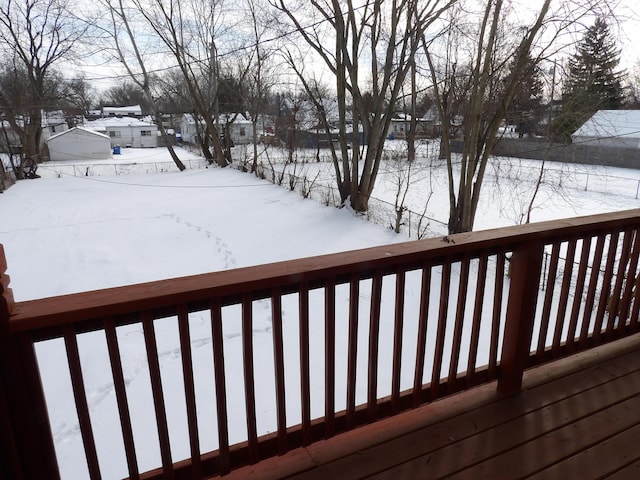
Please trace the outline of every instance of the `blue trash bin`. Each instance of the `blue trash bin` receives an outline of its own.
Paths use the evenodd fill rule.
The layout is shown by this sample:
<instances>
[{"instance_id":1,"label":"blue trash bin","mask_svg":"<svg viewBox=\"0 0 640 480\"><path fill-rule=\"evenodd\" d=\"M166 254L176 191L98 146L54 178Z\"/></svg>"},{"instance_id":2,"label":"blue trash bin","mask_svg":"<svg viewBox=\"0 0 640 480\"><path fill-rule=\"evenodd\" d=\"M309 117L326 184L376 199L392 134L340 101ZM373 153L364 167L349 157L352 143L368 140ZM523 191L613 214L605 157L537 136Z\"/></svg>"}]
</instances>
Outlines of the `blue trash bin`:
<instances>
[{"instance_id":1,"label":"blue trash bin","mask_svg":"<svg viewBox=\"0 0 640 480\"><path fill-rule=\"evenodd\" d=\"M121 153L120 148L120 147L121 146L117 145L113 147L113 154L118 155Z\"/></svg>"}]
</instances>

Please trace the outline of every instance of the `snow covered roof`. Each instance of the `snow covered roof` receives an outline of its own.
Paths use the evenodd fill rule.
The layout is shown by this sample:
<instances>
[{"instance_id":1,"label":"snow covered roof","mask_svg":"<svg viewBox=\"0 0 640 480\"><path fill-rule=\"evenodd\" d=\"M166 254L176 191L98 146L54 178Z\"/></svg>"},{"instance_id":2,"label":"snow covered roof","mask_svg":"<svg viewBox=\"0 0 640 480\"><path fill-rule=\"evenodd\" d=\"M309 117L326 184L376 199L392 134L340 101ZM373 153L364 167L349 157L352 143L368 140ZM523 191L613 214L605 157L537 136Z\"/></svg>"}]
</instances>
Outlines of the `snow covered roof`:
<instances>
[{"instance_id":1,"label":"snow covered roof","mask_svg":"<svg viewBox=\"0 0 640 480\"><path fill-rule=\"evenodd\" d=\"M103 131L110 127L158 127L150 121L145 121L130 117L107 117L86 122L85 127L92 130Z\"/></svg>"},{"instance_id":2,"label":"snow covered roof","mask_svg":"<svg viewBox=\"0 0 640 480\"><path fill-rule=\"evenodd\" d=\"M78 126L54 135L53 135L47 140L50 141L54 139L71 133L75 131L78 131L90 134L91 135L102 137L110 141L110 137L107 135L99 132L95 130L79 126Z\"/></svg>"},{"instance_id":3,"label":"snow covered roof","mask_svg":"<svg viewBox=\"0 0 640 480\"><path fill-rule=\"evenodd\" d=\"M113 106L104 106L102 110L104 115L135 115L142 116L142 110L140 105L133 105L131 106L123 106L119 107Z\"/></svg>"},{"instance_id":4,"label":"snow covered roof","mask_svg":"<svg viewBox=\"0 0 640 480\"><path fill-rule=\"evenodd\" d=\"M575 137L610 138L616 137L631 138L636 138L640 139L640 110L601 110L596 113L571 135Z\"/></svg>"}]
</instances>

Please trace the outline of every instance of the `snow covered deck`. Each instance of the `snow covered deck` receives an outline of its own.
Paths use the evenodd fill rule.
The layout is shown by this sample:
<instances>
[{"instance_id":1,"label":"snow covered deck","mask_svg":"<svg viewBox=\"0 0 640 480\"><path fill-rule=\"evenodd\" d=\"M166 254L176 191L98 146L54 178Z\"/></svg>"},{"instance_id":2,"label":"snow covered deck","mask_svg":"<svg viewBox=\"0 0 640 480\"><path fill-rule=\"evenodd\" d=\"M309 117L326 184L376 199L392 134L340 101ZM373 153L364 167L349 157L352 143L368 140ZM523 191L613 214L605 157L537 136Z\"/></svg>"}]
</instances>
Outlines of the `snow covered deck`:
<instances>
[{"instance_id":1,"label":"snow covered deck","mask_svg":"<svg viewBox=\"0 0 640 480\"><path fill-rule=\"evenodd\" d=\"M213 475L284 474L314 466L307 474L328 478L323 469L352 470L357 477L365 466L382 477L416 478L442 464L445 477L475 463L480 468L521 468L532 474L600 443L624 456L634 441L637 353L610 362L597 348L606 345L634 345L640 328L640 210L633 210L437 238L84 293L13 303L4 255L0 246L0 440L5 456L0 478L58 478L57 453L47 412L63 405L75 405L88 478L102 478L104 467L121 460L130 478L207 478ZM62 347L71 385L68 397L58 406L48 405L42 378L47 370L35 351L52 340ZM99 418L89 407L85 378L97 369L109 372L114 410ZM149 380L148 391L140 393L127 383L125 346L131 325L141 337L136 367L145 362ZM192 330L208 329L210 374L204 379L197 375ZM259 357L254 338L254 315L266 308L270 313L269 355ZM87 362L82 347L87 333L97 334L103 344L91 342L91 350L104 349L104 363ZM587 373L552 376L561 363L539 366L564 357ZM140 458L150 444L158 445L157 462L140 469ZM168 353L180 359L179 371L162 369L161 359ZM101 445L105 432L116 426L118 444ZM153 419L141 436L133 425L144 415ZM217 436L216 448L201 449L203 437ZM612 472L637 460L614 460ZM175 347L165 345L167 331L174 332ZM205 399L200 395L203 379L211 383ZM225 335L228 323L241 327L231 335ZM159 335L159 323L173 326ZM380 440L399 438L384 446ZM183 407L174 410L179 396ZM176 417L184 429L176 430Z\"/></svg>"}]
</instances>

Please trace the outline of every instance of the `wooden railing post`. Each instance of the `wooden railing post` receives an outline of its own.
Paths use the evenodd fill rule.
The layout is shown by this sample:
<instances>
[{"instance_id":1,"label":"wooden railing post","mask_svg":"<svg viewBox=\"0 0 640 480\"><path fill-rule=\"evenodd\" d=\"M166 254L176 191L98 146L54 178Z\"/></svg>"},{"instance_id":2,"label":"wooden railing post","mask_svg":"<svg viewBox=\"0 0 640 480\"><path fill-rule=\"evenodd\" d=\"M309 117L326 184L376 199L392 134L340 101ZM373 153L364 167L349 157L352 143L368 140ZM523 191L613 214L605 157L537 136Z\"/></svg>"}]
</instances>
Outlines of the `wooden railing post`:
<instances>
[{"instance_id":1,"label":"wooden railing post","mask_svg":"<svg viewBox=\"0 0 640 480\"><path fill-rule=\"evenodd\" d=\"M33 345L24 334L16 335L11 332L10 319L14 304L12 291L9 287L9 277L6 273L7 265L3 247L0 243L0 448L2 452L0 456L0 480L59 479L59 475L44 396Z\"/></svg>"},{"instance_id":2,"label":"wooden railing post","mask_svg":"<svg viewBox=\"0 0 640 480\"><path fill-rule=\"evenodd\" d=\"M532 242L514 248L510 268L511 275L501 359L500 364L498 384L498 391L507 394L514 394L521 391L523 374L529 356L533 329L544 246L541 242Z\"/></svg>"}]
</instances>

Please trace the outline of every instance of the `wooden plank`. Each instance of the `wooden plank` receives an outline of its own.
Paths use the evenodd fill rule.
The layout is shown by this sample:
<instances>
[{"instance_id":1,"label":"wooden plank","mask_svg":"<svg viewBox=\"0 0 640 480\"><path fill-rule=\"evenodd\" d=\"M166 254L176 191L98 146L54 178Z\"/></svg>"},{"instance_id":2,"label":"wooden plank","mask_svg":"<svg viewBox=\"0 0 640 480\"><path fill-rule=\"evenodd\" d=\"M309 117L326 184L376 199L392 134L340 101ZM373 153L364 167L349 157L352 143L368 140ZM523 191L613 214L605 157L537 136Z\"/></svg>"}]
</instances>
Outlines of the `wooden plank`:
<instances>
[{"instance_id":1,"label":"wooden plank","mask_svg":"<svg viewBox=\"0 0 640 480\"><path fill-rule=\"evenodd\" d=\"M541 322L536 353L539 355L545 351L548 331L549 327L552 302L555 295L555 289L557 270L559 261L560 245L559 243L554 243L552 247L551 257L547 274L547 281L545 289L545 297L543 303L541 318Z\"/></svg>"},{"instance_id":2,"label":"wooden plank","mask_svg":"<svg viewBox=\"0 0 640 480\"><path fill-rule=\"evenodd\" d=\"M424 367L424 363L426 352L426 343L428 322L429 304L431 277L431 267L424 265L422 271L418 331L416 342L416 357L414 371L413 393L412 400L412 407L417 407L420 403L423 381Z\"/></svg>"},{"instance_id":3,"label":"wooden plank","mask_svg":"<svg viewBox=\"0 0 640 480\"><path fill-rule=\"evenodd\" d=\"M159 440L163 474L163 478L168 479L174 478L166 412L160 372L159 359L157 348L153 319L149 311L144 311L142 315L143 334L145 342L155 413Z\"/></svg>"},{"instance_id":4,"label":"wooden plank","mask_svg":"<svg viewBox=\"0 0 640 480\"><path fill-rule=\"evenodd\" d=\"M255 389L254 372L253 333L253 306L251 298L248 294L244 294L242 302L242 349L244 380L245 406L249 463L255 463L258 461L258 451Z\"/></svg>"},{"instance_id":5,"label":"wooden plank","mask_svg":"<svg viewBox=\"0 0 640 480\"><path fill-rule=\"evenodd\" d=\"M393 353L391 386L392 398L391 405L392 413L397 413L399 409L400 387L401 374L404 322L405 289L406 281L406 275L404 270L397 270L395 278L396 283L395 294L394 327Z\"/></svg>"},{"instance_id":6,"label":"wooden plank","mask_svg":"<svg viewBox=\"0 0 640 480\"><path fill-rule=\"evenodd\" d=\"M552 344L552 351L555 357L558 355L559 350L562 339L562 335L565 324L566 313L570 288L574 277L573 272L576 247L576 239L571 239L568 244L566 256L564 261L563 278L560 293L560 298L558 303L558 307L555 318L555 329Z\"/></svg>"},{"instance_id":7,"label":"wooden plank","mask_svg":"<svg viewBox=\"0 0 640 480\"><path fill-rule=\"evenodd\" d=\"M591 238L588 237L582 240L582 244L581 253L576 284L573 294L574 298L571 311L567 335L567 344L572 351L575 350L575 341L579 314L583 301L583 294L587 270L591 247Z\"/></svg>"},{"instance_id":8,"label":"wooden plank","mask_svg":"<svg viewBox=\"0 0 640 480\"><path fill-rule=\"evenodd\" d=\"M637 461L625 466L616 472L611 474L607 478L607 480L624 480L635 479L640 478L640 461Z\"/></svg>"},{"instance_id":9,"label":"wooden plank","mask_svg":"<svg viewBox=\"0 0 640 480\"><path fill-rule=\"evenodd\" d=\"M274 361L276 392L276 410L277 416L278 454L282 455L288 450L286 432L287 428L286 415L286 400L285 381L284 362L282 312L282 302L280 293L278 289L274 289L272 296L272 313Z\"/></svg>"},{"instance_id":10,"label":"wooden plank","mask_svg":"<svg viewBox=\"0 0 640 480\"><path fill-rule=\"evenodd\" d=\"M135 446L131 423L130 412L127 399L126 388L121 358L118 345L116 329L111 318L105 320L105 332L113 379L118 411L119 415L129 476L130 480L138 480L139 476Z\"/></svg>"},{"instance_id":11,"label":"wooden plank","mask_svg":"<svg viewBox=\"0 0 640 480\"><path fill-rule=\"evenodd\" d=\"M491 335L489 355L489 372L491 378L496 378L497 374L498 347L501 336L501 327L502 301L504 293L504 285L506 253L502 251L496 255L496 271L494 289Z\"/></svg>"},{"instance_id":12,"label":"wooden plank","mask_svg":"<svg viewBox=\"0 0 640 480\"><path fill-rule=\"evenodd\" d=\"M554 464L569 456L588 448L614 435L622 432L636 425L638 421L638 416L629 414L640 409L640 396L636 395L626 401L619 403L558 429L547 433L534 441L528 442L503 454L448 477L451 480L494 478L498 475L508 478L521 478L534 473L541 467ZM535 459L535 462L524 462L526 458Z\"/></svg>"},{"instance_id":13,"label":"wooden plank","mask_svg":"<svg viewBox=\"0 0 640 480\"><path fill-rule=\"evenodd\" d=\"M591 265L591 273L585 301L585 305L580 336L580 341L583 345L588 344L590 331L589 329L591 322L596 295L598 282L600 275L600 269L602 261L606 236L605 234L602 234L597 237L596 247L593 261Z\"/></svg>"},{"instance_id":14,"label":"wooden plank","mask_svg":"<svg viewBox=\"0 0 640 480\"><path fill-rule=\"evenodd\" d=\"M540 243L536 244L531 243L514 250L511 262L511 274L501 358L498 388L502 393L513 394L520 391L524 369L528 361L532 336L544 245Z\"/></svg>"},{"instance_id":15,"label":"wooden plank","mask_svg":"<svg viewBox=\"0 0 640 480\"><path fill-rule=\"evenodd\" d=\"M448 377L448 385L453 387L457 376L462 339L463 330L465 315L465 307L466 307L470 265L470 258L464 258L461 263L461 267L458 285L458 291L452 343L452 349L450 359Z\"/></svg>"},{"instance_id":16,"label":"wooden plank","mask_svg":"<svg viewBox=\"0 0 640 480\"><path fill-rule=\"evenodd\" d=\"M329 279L325 288L325 390L325 435L327 439L335 434L335 336L335 321L336 323L335 314L335 284L333 279Z\"/></svg>"},{"instance_id":17,"label":"wooden plank","mask_svg":"<svg viewBox=\"0 0 640 480\"><path fill-rule=\"evenodd\" d=\"M424 428L430 429L440 425L445 430L440 439L448 443L447 429L452 419L461 418L460 426L474 429L472 417L463 417L471 414L485 423L491 419L484 409L505 400L495 394L495 383L477 387L403 413L313 444L309 448L292 450L286 456L269 458L256 465L241 468L230 473L224 480L246 479L261 480L287 478L362 478L368 474L370 458L393 458L394 439L415 433ZM529 390L543 389L548 393L536 395L529 407L538 409L543 407L546 403L587 388L589 384L599 384L625 372L635 371L636 365L640 365L639 336L627 338L527 371L524 378L525 391L523 395L510 400L527 397ZM424 437L416 437L416 441L425 444ZM459 432L452 433L459 439ZM504 423L497 417L496 423Z\"/></svg>"},{"instance_id":18,"label":"wooden plank","mask_svg":"<svg viewBox=\"0 0 640 480\"><path fill-rule=\"evenodd\" d=\"M370 314L369 329L368 364L367 399L367 415L369 421L374 421L377 417L377 389L379 352L379 336L380 314L382 295L382 286L383 280L381 272L377 272L373 277L372 286Z\"/></svg>"},{"instance_id":19,"label":"wooden plank","mask_svg":"<svg viewBox=\"0 0 640 480\"><path fill-rule=\"evenodd\" d=\"M487 273L488 257L486 254L480 257L479 261L478 272L476 280L476 292L474 305L472 326L471 330L469 354L467 364L466 381L468 386L472 382L476 369L477 356L480 334L481 321L484 299Z\"/></svg>"},{"instance_id":20,"label":"wooden plank","mask_svg":"<svg viewBox=\"0 0 640 480\"><path fill-rule=\"evenodd\" d=\"M627 471L624 478L639 478L640 470L640 464L636 463L640 460L640 451L638 447L640 443L640 424L628 429L568 458L544 470L535 473L536 479L547 479L552 480L565 478L566 479L578 478L582 480L606 478L611 479L611 475L621 470L621 464L626 468L625 463L631 463L631 469L635 468L636 476L630 476L631 471Z\"/></svg>"},{"instance_id":21,"label":"wooden plank","mask_svg":"<svg viewBox=\"0 0 640 480\"><path fill-rule=\"evenodd\" d=\"M444 349L448 311L450 289L451 269L451 262L446 262L442 268L441 286L436 337L436 342L434 355L430 388L431 400L438 397Z\"/></svg>"},{"instance_id":22,"label":"wooden plank","mask_svg":"<svg viewBox=\"0 0 640 480\"><path fill-rule=\"evenodd\" d=\"M594 365L551 382L543 383L525 392L511 401L503 400L489 403L444 419L437 417L438 408L446 409L447 405L464 396L458 395L436 402L421 408L421 417L413 417L413 429L407 428L402 434L392 433L396 425L404 421L406 415L418 414L415 410L363 428L363 439L345 439L332 450L328 446L312 445L308 450L319 465L313 472L306 472L294 478L307 479L340 478L359 478L373 474L395 463L401 463L417 456L419 451L423 455L448 446L453 442L472 438L480 432L487 432L496 427L521 418L525 413L541 411L552 404L573 398L572 402L579 403L576 395L610 381L615 375L637 376L640 371L640 352L633 352L622 357L611 360L605 367ZM396 472L399 478L410 478L409 470ZM544 381L544 368L536 369L541 377L535 381ZM485 389L474 389L464 393L485 392ZM370 442L368 447L358 443L366 439ZM425 463L423 458L415 464ZM626 380L618 380L622 386ZM345 452L357 452L350 456ZM446 463L456 462L447 459ZM430 440L425 442L425 435Z\"/></svg>"},{"instance_id":23,"label":"wooden plank","mask_svg":"<svg viewBox=\"0 0 640 480\"><path fill-rule=\"evenodd\" d=\"M192 474L193 478L202 478L202 467L196 405L195 395L194 376L188 312L185 304L178 307L178 324L184 385L185 399L187 414L189 442L190 446Z\"/></svg>"},{"instance_id":24,"label":"wooden plank","mask_svg":"<svg viewBox=\"0 0 640 480\"><path fill-rule=\"evenodd\" d=\"M94 435L91 422L81 366L76 334L72 326L68 325L65 329L64 339L69 367L69 370L78 419L89 473L91 479L100 479L101 475L98 461Z\"/></svg>"},{"instance_id":25,"label":"wooden plank","mask_svg":"<svg viewBox=\"0 0 640 480\"><path fill-rule=\"evenodd\" d=\"M228 473L230 469L230 459L227 406L226 381L224 355L224 348L221 307L217 299L213 299L210 306L213 356L215 386L217 424L219 451L219 469L222 474Z\"/></svg>"},{"instance_id":26,"label":"wooden plank","mask_svg":"<svg viewBox=\"0 0 640 480\"><path fill-rule=\"evenodd\" d=\"M359 277L355 275L351 277L349 293L348 326L347 381L346 390L346 423L348 429L353 428L356 402L356 385L358 333L359 307L359 296L360 284Z\"/></svg>"},{"instance_id":27,"label":"wooden plank","mask_svg":"<svg viewBox=\"0 0 640 480\"><path fill-rule=\"evenodd\" d=\"M311 395L310 390L310 355L309 348L310 344L309 321L309 291L308 284L302 283L299 294L299 319L300 325L299 329L300 367L301 399L302 444L305 446L311 444L311 426L310 399Z\"/></svg>"}]
</instances>

